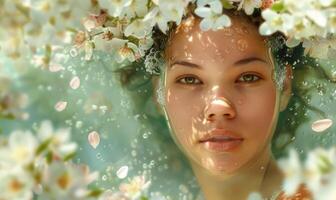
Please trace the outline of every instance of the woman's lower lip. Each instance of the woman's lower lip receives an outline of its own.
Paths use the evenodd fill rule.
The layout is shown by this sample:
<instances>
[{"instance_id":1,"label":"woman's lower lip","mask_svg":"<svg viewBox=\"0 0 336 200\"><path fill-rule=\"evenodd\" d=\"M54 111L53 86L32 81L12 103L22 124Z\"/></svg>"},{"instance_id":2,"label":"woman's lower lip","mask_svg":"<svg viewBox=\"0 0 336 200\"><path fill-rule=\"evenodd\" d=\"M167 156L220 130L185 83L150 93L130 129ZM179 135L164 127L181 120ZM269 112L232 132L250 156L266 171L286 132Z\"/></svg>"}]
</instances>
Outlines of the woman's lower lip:
<instances>
[{"instance_id":1,"label":"woman's lower lip","mask_svg":"<svg viewBox=\"0 0 336 200\"><path fill-rule=\"evenodd\" d=\"M235 149L240 146L243 141L244 140L238 139L240 140L236 139L238 140L230 140L224 141L226 140L214 141L208 141L202 142L202 143L206 149L212 152L230 152L234 150Z\"/></svg>"}]
</instances>

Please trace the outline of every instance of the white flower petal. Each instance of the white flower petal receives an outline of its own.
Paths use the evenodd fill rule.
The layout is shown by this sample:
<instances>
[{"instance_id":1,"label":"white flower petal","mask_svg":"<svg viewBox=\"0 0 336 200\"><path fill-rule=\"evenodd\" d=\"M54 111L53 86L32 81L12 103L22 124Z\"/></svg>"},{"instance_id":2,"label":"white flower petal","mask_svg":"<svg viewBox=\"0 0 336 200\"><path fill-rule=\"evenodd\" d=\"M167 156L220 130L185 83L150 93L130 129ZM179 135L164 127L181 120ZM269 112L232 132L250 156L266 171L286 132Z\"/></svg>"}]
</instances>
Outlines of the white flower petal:
<instances>
[{"instance_id":1,"label":"white flower petal","mask_svg":"<svg viewBox=\"0 0 336 200\"><path fill-rule=\"evenodd\" d=\"M127 177L128 173L128 166L122 166L121 168L117 170L116 174L119 179L123 179Z\"/></svg>"},{"instance_id":2,"label":"white flower petal","mask_svg":"<svg viewBox=\"0 0 336 200\"><path fill-rule=\"evenodd\" d=\"M201 8L197 8L195 11L195 14L201 17L205 18L210 16L211 14L211 9L207 7L199 7Z\"/></svg>"},{"instance_id":3,"label":"white flower petal","mask_svg":"<svg viewBox=\"0 0 336 200\"><path fill-rule=\"evenodd\" d=\"M204 18L200 23L200 27L202 31L206 31L212 28L213 26L213 21L207 18Z\"/></svg>"},{"instance_id":4,"label":"white flower petal","mask_svg":"<svg viewBox=\"0 0 336 200\"><path fill-rule=\"evenodd\" d=\"M96 149L100 142L100 137L98 132L94 131L93 131L89 133L88 136L88 140L90 145L95 149Z\"/></svg>"},{"instance_id":5,"label":"white flower petal","mask_svg":"<svg viewBox=\"0 0 336 200\"><path fill-rule=\"evenodd\" d=\"M63 111L66 107L67 106L67 102L64 101L60 101L56 103L54 109L55 107L55 110L59 112Z\"/></svg>"},{"instance_id":6,"label":"white flower petal","mask_svg":"<svg viewBox=\"0 0 336 200\"><path fill-rule=\"evenodd\" d=\"M224 28L225 27L229 27L231 25L231 21L229 17L227 15L223 15L219 17L215 22L213 28L218 29Z\"/></svg>"},{"instance_id":7,"label":"white flower petal","mask_svg":"<svg viewBox=\"0 0 336 200\"><path fill-rule=\"evenodd\" d=\"M69 84L70 87L75 90L79 88L80 84L80 80L78 76L76 76L72 78Z\"/></svg>"},{"instance_id":8,"label":"white flower petal","mask_svg":"<svg viewBox=\"0 0 336 200\"><path fill-rule=\"evenodd\" d=\"M276 30L270 26L267 22L264 22L264 24L263 22L259 28L259 33L262 35L267 35L265 36L269 35L274 34L272 33L276 32Z\"/></svg>"},{"instance_id":9,"label":"white flower petal","mask_svg":"<svg viewBox=\"0 0 336 200\"><path fill-rule=\"evenodd\" d=\"M331 127L333 123L331 119L322 119L324 120L319 120L315 121L312 125L312 130L316 132L322 132Z\"/></svg>"},{"instance_id":10,"label":"white flower petal","mask_svg":"<svg viewBox=\"0 0 336 200\"><path fill-rule=\"evenodd\" d=\"M319 26L324 28L325 26L326 28L327 22L327 17L324 12L323 12L319 10L311 10L307 12L308 17L315 23Z\"/></svg>"},{"instance_id":11,"label":"white flower petal","mask_svg":"<svg viewBox=\"0 0 336 200\"><path fill-rule=\"evenodd\" d=\"M50 63L49 70L51 72L57 72L65 69L64 68L62 65L54 63L52 63L51 65Z\"/></svg>"},{"instance_id":12,"label":"white flower petal","mask_svg":"<svg viewBox=\"0 0 336 200\"><path fill-rule=\"evenodd\" d=\"M223 6L222 6L221 2L217 1L214 1L210 3L209 4L212 11L213 12L217 14L222 14L223 10Z\"/></svg>"}]
</instances>

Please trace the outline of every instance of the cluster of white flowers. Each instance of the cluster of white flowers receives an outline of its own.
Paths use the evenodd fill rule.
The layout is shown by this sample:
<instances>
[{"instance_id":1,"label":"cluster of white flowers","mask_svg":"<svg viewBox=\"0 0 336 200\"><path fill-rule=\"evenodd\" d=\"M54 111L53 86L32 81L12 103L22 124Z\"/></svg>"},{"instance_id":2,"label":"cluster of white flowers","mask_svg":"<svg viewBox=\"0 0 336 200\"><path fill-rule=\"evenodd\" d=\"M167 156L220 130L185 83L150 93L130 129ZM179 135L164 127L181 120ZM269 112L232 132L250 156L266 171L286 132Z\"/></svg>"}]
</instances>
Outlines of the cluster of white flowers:
<instances>
[{"instance_id":1,"label":"cluster of white flowers","mask_svg":"<svg viewBox=\"0 0 336 200\"><path fill-rule=\"evenodd\" d=\"M144 176L136 176L127 183L122 183L118 191L113 192L110 190L103 191L100 189L90 189L88 186L98 178L98 172L91 173L87 165L74 164L71 160L77 148L77 144L70 141L70 130L62 128L54 130L50 121L43 121L35 133L28 131L15 131L10 134L8 138L0 138L0 199L5 200L20 200L43 199L71 199L86 200L90 199L109 200L140 200L149 199L146 195L151 182L146 180ZM150 199L154 200L158 199L163 200L163 196L156 196Z\"/></svg>"},{"instance_id":2,"label":"cluster of white flowers","mask_svg":"<svg viewBox=\"0 0 336 200\"><path fill-rule=\"evenodd\" d=\"M12 58L30 56L29 49L34 54L40 50L44 50L45 56L37 55L39 64L47 66L53 63L51 50L64 47L71 43L75 43L75 48L85 51L85 59L88 60L92 59L93 49L106 51L111 53L115 53L117 62L122 62L126 60L133 62L144 57L146 51L152 47L153 43L152 35L153 27L157 25L162 32L166 33L170 27L170 23L180 24L183 16L188 13L190 3L197 5L196 14L203 18L201 25L202 30L214 29L214 30L228 26L231 24L229 17L222 13L224 8L230 8L244 9L247 14L251 14L255 8L259 8L263 0L158 0L87 0L63 1L41 0L34 1L30 0L18 1L5 0L0 2L0 26L6 28L0 30L0 36L5 39L0 42L0 47L6 54Z\"/></svg>"},{"instance_id":3,"label":"cluster of white flowers","mask_svg":"<svg viewBox=\"0 0 336 200\"><path fill-rule=\"evenodd\" d=\"M29 131L15 131L10 134L8 139L1 137L0 152L0 199L9 200L29 200L36 196L40 199L87 199L91 191L87 189L88 184L97 178L98 173L89 173L88 168L84 166L75 165L68 161L76 150L77 145L69 140L70 134L69 129L63 129L53 130L50 121L43 121L36 134Z\"/></svg>"},{"instance_id":4,"label":"cluster of white flowers","mask_svg":"<svg viewBox=\"0 0 336 200\"><path fill-rule=\"evenodd\" d=\"M144 57L146 53L153 45L153 29L156 24L164 34L168 31L171 23L181 24L181 18L189 13L192 6L195 14L202 18L200 25L201 30L217 30L231 25L231 20L223 11L223 9L243 9L247 15L251 15L255 9L262 9L262 15L265 21L260 27L260 34L269 35L277 31L282 31L288 38L288 46L294 46L302 42L307 54L319 58L325 58L334 56L336 52L335 44L336 40L334 35L336 30L336 0L309 0L298 3L293 0L278 0L274 4L273 0L175 0L171 1L165 0L109 0L59 1L43 0L33 1L29 0L21 1L4 0L0 2L1 27L6 27L0 34L4 38L8 38L0 43L1 48L11 57L16 58L25 54L29 48L35 52L39 49L45 49L46 54L41 59L46 65L53 61L49 50L75 42L75 48L85 51L85 59L90 60L94 49L115 53L117 62L129 61L133 62ZM9 16L16 16L15 18Z\"/></svg>"},{"instance_id":5,"label":"cluster of white flowers","mask_svg":"<svg viewBox=\"0 0 336 200\"><path fill-rule=\"evenodd\" d=\"M317 148L309 152L304 163L300 160L298 152L294 149L290 149L289 156L278 161L278 165L282 171L284 175L284 180L282 185L282 189L286 197L294 198L295 194L304 186L314 200L330 200L336 198L336 146L329 149ZM262 200L263 198L261 194L255 192L250 194L248 200Z\"/></svg>"},{"instance_id":6,"label":"cluster of white flowers","mask_svg":"<svg viewBox=\"0 0 336 200\"><path fill-rule=\"evenodd\" d=\"M336 0L307 0L299 2L292 0L279 0L272 7L267 9L262 12L262 15L265 21L260 27L260 33L264 35L270 35L277 31L280 31L288 37L287 44L290 48L296 46L302 42L305 49L305 53L317 58L334 58L336 55Z\"/></svg>"},{"instance_id":7,"label":"cluster of white flowers","mask_svg":"<svg viewBox=\"0 0 336 200\"><path fill-rule=\"evenodd\" d=\"M195 10L195 14L203 18L200 26L202 30L215 30L232 25L230 19L227 15L223 14L223 8L231 8L244 9L247 14L252 14L253 10L261 7L262 0L209 0L175 0L171 1L165 0L125 0L121 1L109 0L98 0L101 7L101 12L95 15L92 15L85 20L84 25L87 30L78 33L76 39L77 47L85 47L88 42L96 45L89 45L85 50L89 60L93 47L100 50L106 50L110 51L115 50L116 54L116 61L120 63L126 60L132 62L140 59L144 57L147 50L151 48L153 44L152 31L156 24L163 33L167 33L170 23L180 24L183 16L188 13L188 5L193 4L198 5ZM107 14L112 19L108 19Z\"/></svg>"},{"instance_id":8,"label":"cluster of white flowers","mask_svg":"<svg viewBox=\"0 0 336 200\"><path fill-rule=\"evenodd\" d=\"M288 158L279 161L279 165L283 171L285 175L285 181L283 182L283 186L284 192L288 195L293 195L299 187L302 184L306 186L313 196L313 199L320 200L326 200L333 199L336 195L336 146L328 150L320 148L318 148L308 153L307 157L304 163L300 161L298 153L294 149L290 150Z\"/></svg>"},{"instance_id":9,"label":"cluster of white flowers","mask_svg":"<svg viewBox=\"0 0 336 200\"><path fill-rule=\"evenodd\" d=\"M146 192L147 194L147 190L151 183L150 181L146 181L144 176L135 176L135 177L131 179L128 183L122 183L119 188L119 192L113 192L110 190L106 190L101 196L99 200L150 200L148 199L154 200L158 199L163 200L165 198L161 196L157 196L152 198L148 198Z\"/></svg>"}]
</instances>

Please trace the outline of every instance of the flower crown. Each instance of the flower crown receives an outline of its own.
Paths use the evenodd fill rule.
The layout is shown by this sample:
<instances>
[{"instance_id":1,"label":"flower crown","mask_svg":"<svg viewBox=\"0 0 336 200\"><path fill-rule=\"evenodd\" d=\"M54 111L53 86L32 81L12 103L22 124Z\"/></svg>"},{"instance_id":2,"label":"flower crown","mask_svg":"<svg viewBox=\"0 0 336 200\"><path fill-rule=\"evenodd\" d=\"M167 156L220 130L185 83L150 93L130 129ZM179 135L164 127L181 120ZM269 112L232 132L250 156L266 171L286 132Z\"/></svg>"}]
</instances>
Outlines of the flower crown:
<instances>
[{"instance_id":1,"label":"flower crown","mask_svg":"<svg viewBox=\"0 0 336 200\"><path fill-rule=\"evenodd\" d=\"M289 47L295 47L301 43L305 49L305 53L316 58L330 58L336 56L336 0L307 0L298 2L293 0L281 0L277 1L269 0L99 0L100 9L99 14L93 14L83 20L83 24L86 30L78 32L75 37L75 44L77 48L84 48L86 55L85 57L88 61L92 56L92 49L116 50L116 60L120 63L124 61L134 62L141 60L145 60L157 62L155 52L153 48L155 33L154 35L155 28L166 34L173 24L179 25L184 17L191 12L201 18L200 27L202 31L222 29L231 25L231 21L228 15L223 12L224 9L235 10L243 10L247 15L251 15L255 12L260 11L263 21L259 27L260 34L266 36L274 34L276 32L280 32L287 37L286 45ZM145 62L149 71L152 69L153 62Z\"/></svg>"}]
</instances>

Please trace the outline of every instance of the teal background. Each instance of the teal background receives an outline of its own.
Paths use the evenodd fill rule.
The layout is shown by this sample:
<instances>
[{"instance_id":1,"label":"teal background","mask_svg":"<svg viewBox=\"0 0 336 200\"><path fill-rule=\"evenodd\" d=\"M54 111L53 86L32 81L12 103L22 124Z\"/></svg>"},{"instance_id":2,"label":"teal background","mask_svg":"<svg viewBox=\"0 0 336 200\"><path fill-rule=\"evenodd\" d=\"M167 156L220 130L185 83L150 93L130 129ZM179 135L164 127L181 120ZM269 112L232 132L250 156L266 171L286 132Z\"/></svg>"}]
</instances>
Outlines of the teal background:
<instances>
[{"instance_id":1,"label":"teal background","mask_svg":"<svg viewBox=\"0 0 336 200\"><path fill-rule=\"evenodd\" d=\"M171 139L165 120L158 112L153 100L152 83L149 76L140 67L132 83L125 88L120 83L118 73L113 72L123 66L113 62L113 55L96 51L92 61L85 61L82 54L72 58L68 53L69 49L65 48L63 53L67 56L62 59L62 64L65 70L53 73L48 70L32 65L30 56L19 62L14 62L1 54L0 61L0 76L12 79L11 90L29 95L29 106L25 109L30 115L29 120L18 120L0 119L0 126L2 135L7 135L17 129L36 129L42 120L51 120L55 128L62 127L71 127L73 140L79 144L78 152L74 160L77 163L84 163L89 165L91 170L100 172L99 180L93 185L109 189L117 190L119 184L125 181L118 178L115 173L122 166L126 165L130 167L128 177L143 174L153 182L149 192L159 192L171 199L194 199L199 189L186 160ZM310 66L309 62L304 66L294 67L294 78L293 82L301 91L292 91L309 103L301 107L293 101L280 117L280 126L284 126L289 123L297 124L296 132L280 132L282 128L278 127L277 137L274 141L274 153L277 158L286 155L287 150L292 147L297 149L303 158L308 151L318 146L329 147L336 143L335 125L322 133L314 133L311 129L311 125L314 121L325 118L335 120L336 106L335 102L336 88L334 82L336 78L336 72L335 61L318 61L318 66ZM100 132L101 140L99 146L95 149L90 146L87 140L88 133L92 131ZM74 90L69 87L69 82L73 76L79 76L81 81L80 89ZM67 101L69 106L63 111L58 113L53 106L60 100ZM107 106L108 110L104 113L98 110L92 110L92 105ZM287 115L295 116L296 120L288 120Z\"/></svg>"}]
</instances>

